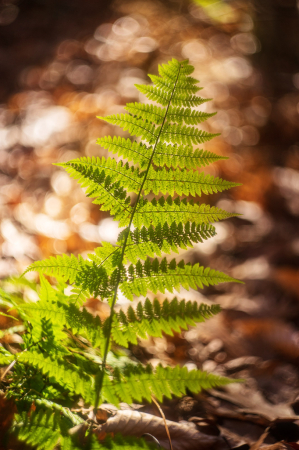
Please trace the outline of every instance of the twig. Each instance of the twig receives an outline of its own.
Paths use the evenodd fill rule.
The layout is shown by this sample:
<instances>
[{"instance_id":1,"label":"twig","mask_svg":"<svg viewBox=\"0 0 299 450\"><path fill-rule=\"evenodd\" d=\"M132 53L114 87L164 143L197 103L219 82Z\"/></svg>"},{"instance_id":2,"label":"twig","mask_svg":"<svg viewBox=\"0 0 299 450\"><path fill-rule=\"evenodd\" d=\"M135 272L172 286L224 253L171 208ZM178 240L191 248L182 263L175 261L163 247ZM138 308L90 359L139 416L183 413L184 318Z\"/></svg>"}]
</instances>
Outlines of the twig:
<instances>
[{"instance_id":1,"label":"twig","mask_svg":"<svg viewBox=\"0 0 299 450\"><path fill-rule=\"evenodd\" d=\"M17 361L18 360L15 360L11 362L7 367L2 375L0 379L0 381L3 381L6 375L13 367Z\"/></svg>"},{"instance_id":2,"label":"twig","mask_svg":"<svg viewBox=\"0 0 299 450\"><path fill-rule=\"evenodd\" d=\"M160 406L153 396L151 396L153 402L154 402L158 409L164 422L166 432L168 437L170 448L170 450L173 450L172 442L171 439L170 434L167 423L164 413Z\"/></svg>"}]
</instances>

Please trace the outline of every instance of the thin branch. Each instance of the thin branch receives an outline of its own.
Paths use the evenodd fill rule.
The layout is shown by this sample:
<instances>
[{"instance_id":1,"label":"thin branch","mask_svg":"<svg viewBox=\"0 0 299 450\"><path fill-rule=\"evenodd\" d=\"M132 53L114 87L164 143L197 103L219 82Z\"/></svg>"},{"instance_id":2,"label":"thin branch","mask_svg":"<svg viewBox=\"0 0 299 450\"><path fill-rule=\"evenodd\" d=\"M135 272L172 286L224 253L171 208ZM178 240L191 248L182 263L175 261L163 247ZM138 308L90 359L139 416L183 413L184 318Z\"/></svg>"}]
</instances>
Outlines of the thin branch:
<instances>
[{"instance_id":1,"label":"thin branch","mask_svg":"<svg viewBox=\"0 0 299 450\"><path fill-rule=\"evenodd\" d=\"M170 450L174 450L173 449L172 443L169 430L165 416L163 411L158 403L152 395L152 401L154 402L158 409L164 422L166 432L168 437L170 448Z\"/></svg>"}]
</instances>

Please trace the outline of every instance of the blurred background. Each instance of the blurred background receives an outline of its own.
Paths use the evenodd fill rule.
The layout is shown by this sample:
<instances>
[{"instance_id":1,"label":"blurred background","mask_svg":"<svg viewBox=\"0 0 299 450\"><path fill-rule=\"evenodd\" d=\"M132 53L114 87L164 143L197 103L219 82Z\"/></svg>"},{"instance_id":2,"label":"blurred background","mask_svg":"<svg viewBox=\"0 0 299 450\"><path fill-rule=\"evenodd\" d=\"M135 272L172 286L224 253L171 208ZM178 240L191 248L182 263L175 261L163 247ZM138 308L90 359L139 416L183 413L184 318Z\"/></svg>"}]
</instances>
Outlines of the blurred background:
<instances>
[{"instance_id":1,"label":"blurred background","mask_svg":"<svg viewBox=\"0 0 299 450\"><path fill-rule=\"evenodd\" d=\"M299 378L299 71L299 4L294 0L131 0L84 0L3 0L0 12L0 254L0 278L18 275L34 260L64 253L87 254L103 240L115 242L118 233L117 224L88 199L78 185L64 172L51 164L83 156L107 156L107 152L96 144L97 138L108 134L126 136L122 130L100 121L96 116L123 112L124 103L144 100L133 84L150 82L146 73L157 73L157 65L173 58L188 59L195 68L194 75L203 87L201 96L214 99L202 107L218 113L203 125L209 131L222 134L203 147L230 158L208 168L208 173L244 184L227 192L209 197L208 202L243 216L217 224L217 237L196 246L186 254L186 260L221 270L245 281L244 285L228 285L180 294L187 299L220 303L224 311L217 317L179 337L155 339L146 347L131 348L136 355L152 362L180 363L190 368L201 367L209 371L242 376L252 380L251 389L259 391L267 402L292 404L299 413Z\"/></svg>"}]
</instances>

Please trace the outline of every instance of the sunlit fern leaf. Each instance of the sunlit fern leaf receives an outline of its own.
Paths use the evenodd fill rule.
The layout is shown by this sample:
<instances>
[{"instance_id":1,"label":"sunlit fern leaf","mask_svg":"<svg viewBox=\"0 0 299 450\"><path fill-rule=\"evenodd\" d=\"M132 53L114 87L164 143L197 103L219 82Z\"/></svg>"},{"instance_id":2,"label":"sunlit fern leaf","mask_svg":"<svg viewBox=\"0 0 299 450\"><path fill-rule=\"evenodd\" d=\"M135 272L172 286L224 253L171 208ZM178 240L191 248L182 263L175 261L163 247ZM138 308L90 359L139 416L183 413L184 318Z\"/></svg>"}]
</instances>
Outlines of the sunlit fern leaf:
<instances>
[{"instance_id":1,"label":"sunlit fern leaf","mask_svg":"<svg viewBox=\"0 0 299 450\"><path fill-rule=\"evenodd\" d=\"M179 92L187 94L194 94L198 92L201 88L200 88L193 83L188 82L186 78L182 80L178 80L175 86L175 93ZM173 81L165 80L165 78L154 75L149 74L149 77L154 84L155 85L159 88L169 93L172 93L173 89Z\"/></svg>"},{"instance_id":2,"label":"sunlit fern leaf","mask_svg":"<svg viewBox=\"0 0 299 450\"><path fill-rule=\"evenodd\" d=\"M190 201L188 202L184 199L182 200L178 198L173 200L171 196L166 197L168 198L160 197L158 200L154 199L151 201L144 200L140 202L133 220L133 225L139 229L143 226L148 227L151 225L156 226L160 223L167 223L170 225L174 222L181 222L184 224L187 222L194 222L198 224L215 222L239 215L237 214L231 213L216 207L204 204L195 204ZM124 213L124 216L120 223L123 227L127 225L128 219Z\"/></svg>"},{"instance_id":3,"label":"sunlit fern leaf","mask_svg":"<svg viewBox=\"0 0 299 450\"><path fill-rule=\"evenodd\" d=\"M59 417L64 416L67 420L68 424L77 425L84 422L84 421L78 414L73 412L68 408L64 407L57 403L44 398L37 397L33 395L21 395L14 397L18 399L21 398L23 402L29 405L33 405L37 408L43 408L44 410L48 410L48 414L55 412L59 413ZM39 412L37 411L35 415ZM60 424L61 426L61 421Z\"/></svg>"},{"instance_id":4,"label":"sunlit fern leaf","mask_svg":"<svg viewBox=\"0 0 299 450\"><path fill-rule=\"evenodd\" d=\"M157 194L160 192L164 194L169 193L172 197L175 193L181 196L184 195L201 196L202 193L207 194L211 194L223 191L241 185L239 184L224 180L220 178L216 178L211 175L197 172L189 171L184 169L168 170L164 168L158 170L153 168L150 168L147 179L144 185L144 191L145 195L151 192Z\"/></svg>"},{"instance_id":5,"label":"sunlit fern leaf","mask_svg":"<svg viewBox=\"0 0 299 450\"><path fill-rule=\"evenodd\" d=\"M143 85L135 84L136 88L150 100L155 101L163 106L167 106L171 100L172 104L176 106L194 107L202 104L212 99L206 99L199 97L195 95L187 94L183 92L181 93L175 93L174 95L170 92L163 89L147 85Z\"/></svg>"},{"instance_id":6,"label":"sunlit fern leaf","mask_svg":"<svg viewBox=\"0 0 299 450\"><path fill-rule=\"evenodd\" d=\"M55 324L56 323L66 327L67 329L71 329L74 334L80 334L88 338L89 340L95 348L104 343L104 337L102 331L100 318L98 316L94 317L84 308L80 311L74 304L48 303L40 301L33 303L26 303L23 307L27 314L36 317L44 318L51 321Z\"/></svg>"},{"instance_id":7,"label":"sunlit fern leaf","mask_svg":"<svg viewBox=\"0 0 299 450\"><path fill-rule=\"evenodd\" d=\"M191 108L174 107L170 107L168 111L167 118L168 122L175 122L181 125L183 122L188 125L196 125L205 121L216 114L216 112L210 113L199 111L189 109Z\"/></svg>"},{"instance_id":8,"label":"sunlit fern leaf","mask_svg":"<svg viewBox=\"0 0 299 450\"><path fill-rule=\"evenodd\" d=\"M14 360L14 355L13 355L9 352L3 347L1 345L0 350L0 366L10 365L9 364Z\"/></svg>"},{"instance_id":9,"label":"sunlit fern leaf","mask_svg":"<svg viewBox=\"0 0 299 450\"><path fill-rule=\"evenodd\" d=\"M218 155L206 150L193 149L191 145L168 145L164 143L159 143L156 150L153 158L153 162L156 166L179 167L190 169L195 169L198 167L204 167L216 161L221 160L228 159L227 157ZM127 159L135 164L139 164L142 169L149 163L153 149L141 143L133 142L129 139L118 137L112 137L108 136L97 139L97 143L106 149Z\"/></svg>"},{"instance_id":10,"label":"sunlit fern leaf","mask_svg":"<svg viewBox=\"0 0 299 450\"><path fill-rule=\"evenodd\" d=\"M119 264L121 261L121 248L113 246L111 243L103 241L101 247L94 248L94 253L89 253L88 258L92 261L98 266L104 266L106 271L110 275Z\"/></svg>"},{"instance_id":11,"label":"sunlit fern leaf","mask_svg":"<svg viewBox=\"0 0 299 450\"><path fill-rule=\"evenodd\" d=\"M132 115L145 120L148 121L152 122L158 125L162 124L163 122L166 110L159 107L155 105L149 104L145 104L134 102L136 103L130 103L126 105L125 110L126 110Z\"/></svg>"},{"instance_id":12,"label":"sunlit fern leaf","mask_svg":"<svg viewBox=\"0 0 299 450\"><path fill-rule=\"evenodd\" d=\"M106 160L107 165L103 162L98 162L98 166L95 159L87 158L83 158L62 164L70 175L73 178L78 180L82 187L86 187L86 195L95 199L93 203L101 205L101 209L115 215L115 219L120 218L124 210L129 213L133 210L130 205L130 197L127 196L126 191L122 186L122 182L126 181L130 188L137 189L138 184L138 180L132 178L129 173L128 176L122 175L122 172L127 170L127 166L122 170L123 164L119 163L119 172L116 164L111 163L112 167L108 167L111 160ZM116 174L123 179L118 181Z\"/></svg>"},{"instance_id":13,"label":"sunlit fern leaf","mask_svg":"<svg viewBox=\"0 0 299 450\"><path fill-rule=\"evenodd\" d=\"M40 278L41 288L39 294L40 301L46 303L50 304L54 302L56 302L57 299L56 292L51 285L45 278L45 277L41 275Z\"/></svg>"},{"instance_id":14,"label":"sunlit fern leaf","mask_svg":"<svg viewBox=\"0 0 299 450\"><path fill-rule=\"evenodd\" d=\"M40 410L37 412L33 412L29 415L25 413L15 416L12 432L17 438L21 442L34 446L38 450L53 450L60 440L61 434L59 423L60 418L58 414L51 411Z\"/></svg>"},{"instance_id":15,"label":"sunlit fern leaf","mask_svg":"<svg viewBox=\"0 0 299 450\"><path fill-rule=\"evenodd\" d=\"M195 169L199 167L204 167L216 161L229 158L217 155L209 151L199 150L197 149L193 150L192 146L188 145L169 145L161 143L157 145L157 149L154 155L153 162L156 166L162 167L165 165L168 167L178 167L190 169Z\"/></svg>"},{"instance_id":16,"label":"sunlit fern leaf","mask_svg":"<svg viewBox=\"0 0 299 450\"><path fill-rule=\"evenodd\" d=\"M140 137L150 143L155 142L157 135L157 131L154 125L148 122L141 120L135 118L128 114L118 114L116 115L112 115L104 117L97 117L100 119L104 120L109 123L115 125L122 127L125 131L128 130L130 134L135 136Z\"/></svg>"},{"instance_id":17,"label":"sunlit fern leaf","mask_svg":"<svg viewBox=\"0 0 299 450\"><path fill-rule=\"evenodd\" d=\"M194 127L184 125L176 124L165 124L161 132L160 137L160 142L171 142L174 144L182 144L186 145L199 144L203 143L212 139L219 134L212 134L205 131L200 130ZM158 133L160 130L158 127Z\"/></svg>"},{"instance_id":18,"label":"sunlit fern leaf","mask_svg":"<svg viewBox=\"0 0 299 450\"><path fill-rule=\"evenodd\" d=\"M38 261L30 265L24 273L29 271L33 271L60 278L78 287L83 291L87 291L93 294L95 297L99 295L103 298L109 297L110 293L109 278L106 269L102 266L97 266L94 261L85 260L79 255L78 259L71 255L71 257L64 255L63 256L51 257L48 259L42 261ZM79 300L79 294L77 300Z\"/></svg>"},{"instance_id":19,"label":"sunlit fern leaf","mask_svg":"<svg viewBox=\"0 0 299 450\"><path fill-rule=\"evenodd\" d=\"M50 276L55 276L61 278L66 281L73 283L75 280L82 264L84 260L80 255L77 259L74 255L69 256L65 255L54 257L40 261L37 261L31 264L26 270L23 275L30 271L38 271L39 273L43 273Z\"/></svg>"},{"instance_id":20,"label":"sunlit fern leaf","mask_svg":"<svg viewBox=\"0 0 299 450\"><path fill-rule=\"evenodd\" d=\"M179 396L185 395L187 389L195 394L201 392L202 389L207 389L232 383L230 379L198 370L189 370L185 367L176 366L175 368L158 366L155 370L150 366L127 366L121 373L118 369L113 372L113 376L106 375L103 387L103 396L105 397L114 394L119 400L127 403L147 401L151 402L152 396L155 396L159 401L163 401L163 397L170 398L174 395Z\"/></svg>"},{"instance_id":21,"label":"sunlit fern leaf","mask_svg":"<svg viewBox=\"0 0 299 450\"><path fill-rule=\"evenodd\" d=\"M167 290L172 293L174 289L178 291L183 287L188 290L190 287L194 289L201 288L205 286L214 285L224 282L237 282L239 281L219 271L201 266L198 263L193 266L186 264L182 261L177 265L174 258L169 264L165 257L160 263L157 258L152 261L148 257L143 264L139 260L135 265L131 264L128 269L127 279L119 284L122 292L128 299L133 300L133 295L141 296L145 296L149 290L156 294L159 291L163 293Z\"/></svg>"},{"instance_id":22,"label":"sunlit fern leaf","mask_svg":"<svg viewBox=\"0 0 299 450\"><path fill-rule=\"evenodd\" d=\"M180 332L188 329L188 326L193 326L197 323L205 320L220 312L220 305L209 305L183 300L179 301L175 297L172 301L164 300L162 304L156 299L152 302L146 298L144 305L140 301L135 310L131 307L125 312L121 310L115 314L112 329L112 338L117 344L126 346L130 343L137 344L138 337L145 339L149 336L158 337L162 337L162 332L172 336L174 332Z\"/></svg>"},{"instance_id":23,"label":"sunlit fern leaf","mask_svg":"<svg viewBox=\"0 0 299 450\"><path fill-rule=\"evenodd\" d=\"M22 352L18 357L18 361L24 364L37 368L42 371L42 373L52 378L63 387L73 393L80 394L86 402L92 402L94 399L94 379L89 375L81 371L75 366L66 362L65 360L46 356L42 353L33 350L33 351Z\"/></svg>"},{"instance_id":24,"label":"sunlit fern leaf","mask_svg":"<svg viewBox=\"0 0 299 450\"><path fill-rule=\"evenodd\" d=\"M174 252L179 253L179 248L186 250L188 247L192 247L194 243L202 242L211 237L215 236L216 232L214 226L209 224L197 224L194 222L187 222L184 226L181 222L177 224L174 221L170 226L166 223L157 225L156 227L150 226L149 228L143 227L140 229L136 228L134 231L129 233L125 254L125 257L131 262L136 263L140 257L140 259L145 259L148 257L160 256L164 253L169 253ZM119 235L119 245L121 245L125 238L126 229Z\"/></svg>"},{"instance_id":25,"label":"sunlit fern leaf","mask_svg":"<svg viewBox=\"0 0 299 450\"><path fill-rule=\"evenodd\" d=\"M97 144L98 144L112 152L127 159L135 164L139 164L142 168L149 163L152 151L152 148L145 145L141 143L120 137L105 136L97 140Z\"/></svg>"},{"instance_id":26,"label":"sunlit fern leaf","mask_svg":"<svg viewBox=\"0 0 299 450\"><path fill-rule=\"evenodd\" d=\"M64 255L31 264L27 271L35 271L64 281L55 290L42 278L41 300L26 304L22 310L27 316L28 332L24 336L25 351L16 354L14 394L20 383L25 393L28 386L24 380L24 367L49 384L43 391L47 395L70 395L72 400L79 396L96 408L102 400L113 403L151 400L151 395L159 398L184 395L187 389L197 394L202 389L228 384L230 380L210 374L178 368L146 367L128 362L128 358L109 357L111 343L126 347L131 343L136 344L139 337L171 335L219 312L219 306L198 305L194 302L148 300L126 311L114 309L120 291L131 301L134 295L146 296L149 290L153 293L203 287L236 280L221 272L209 268L166 260L164 254L181 251L215 235L215 228L211 223L238 215L216 207L199 203L200 194L210 194L234 187L238 184L198 172L198 168L226 158L207 150L193 149L192 145L208 141L217 135L199 129L198 125L215 114L191 109L209 100L198 96L197 80L190 76L194 69L188 62L173 60L158 67L159 75L150 76L155 85L137 85L138 90L159 104L128 103L127 114L110 115L102 119L111 124L120 126L137 140L121 137L102 137L97 141L101 146L128 162L118 161L111 158L78 158L60 165L84 188L86 193L102 211L109 211L124 229L119 235L116 245L105 242L86 258ZM109 303L111 310L107 321L92 317L82 306L85 298L98 296ZM73 440L69 437L61 440L62 450L69 450ZM122 448L128 444L111 440L109 448ZM65 283L72 285L71 296L64 295Z\"/></svg>"}]
</instances>

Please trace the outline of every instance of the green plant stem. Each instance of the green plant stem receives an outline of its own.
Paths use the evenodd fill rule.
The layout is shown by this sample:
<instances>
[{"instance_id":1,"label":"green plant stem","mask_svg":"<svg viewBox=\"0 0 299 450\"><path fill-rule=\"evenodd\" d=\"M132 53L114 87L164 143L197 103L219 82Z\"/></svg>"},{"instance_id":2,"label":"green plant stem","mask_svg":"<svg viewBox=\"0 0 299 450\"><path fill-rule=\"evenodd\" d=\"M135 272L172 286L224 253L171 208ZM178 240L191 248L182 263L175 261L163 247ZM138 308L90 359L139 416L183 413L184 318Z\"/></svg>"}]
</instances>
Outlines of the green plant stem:
<instances>
[{"instance_id":1,"label":"green plant stem","mask_svg":"<svg viewBox=\"0 0 299 450\"><path fill-rule=\"evenodd\" d=\"M177 76L171 96L168 103L161 127L154 146L151 157L148 164L134 207L130 220L128 227L128 232L126 233L125 240L123 244L118 273L117 279L115 287L113 299L111 305L111 310L109 318L108 329L108 334L105 346L101 370L99 382L98 386L96 386L96 396L94 410L95 416L99 405L102 388L104 379L106 364L110 342L113 319L114 312L114 308L116 301L117 297L117 293L120 281L121 275L121 270L127 242L130 231L135 213L142 193L143 187L146 181L149 170L150 169L155 152L164 125L176 86L180 72L181 67L180 65Z\"/></svg>"}]
</instances>

